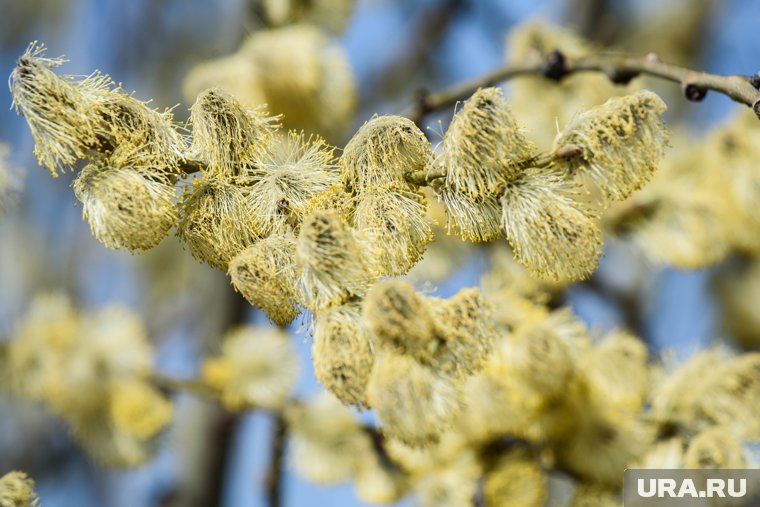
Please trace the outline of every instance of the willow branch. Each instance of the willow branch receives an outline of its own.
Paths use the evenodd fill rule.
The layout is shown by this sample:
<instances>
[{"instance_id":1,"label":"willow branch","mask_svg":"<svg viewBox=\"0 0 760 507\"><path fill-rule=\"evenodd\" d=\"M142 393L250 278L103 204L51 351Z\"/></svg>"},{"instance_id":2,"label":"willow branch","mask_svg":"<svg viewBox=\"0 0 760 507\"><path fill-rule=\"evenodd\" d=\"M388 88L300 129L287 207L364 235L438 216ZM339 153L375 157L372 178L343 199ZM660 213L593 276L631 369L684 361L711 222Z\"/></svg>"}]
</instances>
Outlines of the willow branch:
<instances>
[{"instance_id":1,"label":"willow branch","mask_svg":"<svg viewBox=\"0 0 760 507\"><path fill-rule=\"evenodd\" d=\"M555 51L533 61L507 65L478 78L439 92L421 93L412 109L407 112L406 116L418 123L428 114L437 110L455 105L458 101L470 96L480 88L490 86L522 76L541 76L558 81L570 75L582 72L592 72L603 73L614 83L623 84L640 75L647 75L680 84L687 99L693 101L701 101L708 91L715 91L751 108L760 117L760 76L720 75L697 71L662 62L653 52L641 58L618 54L595 54L572 58L565 55L560 51Z\"/></svg>"},{"instance_id":2,"label":"willow branch","mask_svg":"<svg viewBox=\"0 0 760 507\"><path fill-rule=\"evenodd\" d=\"M284 458L287 435L287 422L282 414L277 414L274 420L273 437L271 441L271 454L269 460L269 465L265 479L265 486L268 507L280 507L283 503L282 478L284 470Z\"/></svg>"}]
</instances>

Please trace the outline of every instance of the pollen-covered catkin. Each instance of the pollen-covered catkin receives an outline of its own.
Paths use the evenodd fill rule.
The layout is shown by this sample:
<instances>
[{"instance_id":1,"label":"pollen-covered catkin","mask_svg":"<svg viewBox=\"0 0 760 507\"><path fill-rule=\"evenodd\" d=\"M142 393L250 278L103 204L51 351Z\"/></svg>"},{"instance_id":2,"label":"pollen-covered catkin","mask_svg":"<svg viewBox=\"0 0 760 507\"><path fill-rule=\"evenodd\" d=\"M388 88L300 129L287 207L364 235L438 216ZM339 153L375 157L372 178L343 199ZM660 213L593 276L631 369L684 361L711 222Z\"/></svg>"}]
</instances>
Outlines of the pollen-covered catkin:
<instances>
[{"instance_id":1,"label":"pollen-covered catkin","mask_svg":"<svg viewBox=\"0 0 760 507\"><path fill-rule=\"evenodd\" d=\"M573 187L561 175L551 172L527 171L506 185L501 201L503 209L502 223L517 260L535 276L550 280L576 280L585 278L596 269L601 253L601 231L582 204L572 198Z\"/></svg>"},{"instance_id":2,"label":"pollen-covered catkin","mask_svg":"<svg viewBox=\"0 0 760 507\"><path fill-rule=\"evenodd\" d=\"M485 195L477 198L473 198L461 192L457 188L450 186L443 186L438 193L438 197L446 209L447 221L447 231L450 235L452 230L464 240L475 242L488 242L499 238L504 235L501 224L502 210L498 196L492 195Z\"/></svg>"},{"instance_id":3,"label":"pollen-covered catkin","mask_svg":"<svg viewBox=\"0 0 760 507\"><path fill-rule=\"evenodd\" d=\"M351 228L343 221L337 212L329 210L321 210L313 213L304 219L296 243L296 252L297 264L301 271L299 283L302 291L305 306L314 311L342 303L353 296L362 295L367 289L372 278L369 267Z\"/></svg>"},{"instance_id":4,"label":"pollen-covered catkin","mask_svg":"<svg viewBox=\"0 0 760 507\"><path fill-rule=\"evenodd\" d=\"M229 331L223 340L221 355L203 361L201 378L218 391L225 406L232 410L241 410L254 407L261 407L275 410L282 408L297 379L299 368L296 352L288 334L278 329L249 327L244 326Z\"/></svg>"},{"instance_id":5,"label":"pollen-covered catkin","mask_svg":"<svg viewBox=\"0 0 760 507\"><path fill-rule=\"evenodd\" d=\"M333 162L333 148L327 145L322 138L315 136L305 137L304 134L291 131L284 135L277 136L266 145L261 152L253 157L251 165L246 167L239 178L241 184L245 184L252 213L256 220L256 229L261 236L280 233L298 226L306 212L307 205L311 199L335 185L339 182L337 169Z\"/></svg>"},{"instance_id":6,"label":"pollen-covered catkin","mask_svg":"<svg viewBox=\"0 0 760 507\"><path fill-rule=\"evenodd\" d=\"M340 160L340 167L343 183L359 192L376 187L400 190L408 188L405 178L407 174L426 170L432 162L432 153L427 139L417 126L409 119L398 116L377 116L362 125L346 146Z\"/></svg>"},{"instance_id":7,"label":"pollen-covered catkin","mask_svg":"<svg viewBox=\"0 0 760 507\"><path fill-rule=\"evenodd\" d=\"M486 475L484 487L485 505L497 507L544 507L548 494L548 478L537 461L524 450L517 449L500 455Z\"/></svg>"},{"instance_id":8,"label":"pollen-covered catkin","mask_svg":"<svg viewBox=\"0 0 760 507\"><path fill-rule=\"evenodd\" d=\"M291 234L268 236L238 254L230 261L228 271L233 287L243 295L248 302L262 310L277 325L286 325L293 321L300 311L300 295L298 291L298 277L295 262L295 237Z\"/></svg>"},{"instance_id":9,"label":"pollen-covered catkin","mask_svg":"<svg viewBox=\"0 0 760 507\"><path fill-rule=\"evenodd\" d=\"M11 471L0 477L0 507L39 507L39 498L34 490L35 482L24 473L19 471Z\"/></svg>"},{"instance_id":10,"label":"pollen-covered catkin","mask_svg":"<svg viewBox=\"0 0 760 507\"><path fill-rule=\"evenodd\" d=\"M463 403L460 385L449 377L421 364L412 357L385 350L377 356L367 390L369 403L373 408L384 433L400 440L410 446L419 447L437 442L443 432L452 427L454 420L462 409Z\"/></svg>"},{"instance_id":11,"label":"pollen-covered catkin","mask_svg":"<svg viewBox=\"0 0 760 507\"><path fill-rule=\"evenodd\" d=\"M360 303L348 303L343 305L330 308L319 312L316 317L312 348L312 356L316 379L345 404L352 404L358 407L368 406L366 388L374 362L374 356L368 332L362 319Z\"/></svg>"},{"instance_id":12,"label":"pollen-covered catkin","mask_svg":"<svg viewBox=\"0 0 760 507\"><path fill-rule=\"evenodd\" d=\"M661 117L666 109L665 103L654 93L646 90L629 95L610 99L602 105L590 109L575 116L555 141L555 149L559 150L570 145L582 146L583 151L580 155L563 159L568 171L572 174L590 178L601 190L606 199L623 200L650 180L662 159L667 141L667 133Z\"/></svg>"},{"instance_id":13,"label":"pollen-covered catkin","mask_svg":"<svg viewBox=\"0 0 760 507\"><path fill-rule=\"evenodd\" d=\"M523 136L521 129L513 117L500 89L496 88L486 88L477 90L454 117L443 139L442 165L446 171L445 186L456 189L473 199L495 194L501 185L514 178L521 169L523 164L537 154L537 148Z\"/></svg>"},{"instance_id":14,"label":"pollen-covered catkin","mask_svg":"<svg viewBox=\"0 0 760 507\"><path fill-rule=\"evenodd\" d=\"M88 150L101 145L98 132L102 125L97 109L94 92L109 87L110 81L107 77L95 74L79 82L69 78L60 77L51 70L65 63L63 58L45 58L45 46L32 43L18 60L10 78L10 86L16 111L24 116L30 128L35 144L35 153L40 164L48 168L53 176L57 176L57 171L72 165L79 159L84 158Z\"/></svg>"},{"instance_id":15,"label":"pollen-covered catkin","mask_svg":"<svg viewBox=\"0 0 760 507\"><path fill-rule=\"evenodd\" d=\"M426 202L422 195L412 192L402 192L376 188L362 193L358 196L354 212L354 226L361 234L362 244L367 250L367 256L372 260L374 273L378 276L393 276L405 274L420 260L433 236L430 217L426 213Z\"/></svg>"},{"instance_id":16,"label":"pollen-covered catkin","mask_svg":"<svg viewBox=\"0 0 760 507\"><path fill-rule=\"evenodd\" d=\"M194 156L208 164L203 175L229 177L236 176L242 164L249 163L254 156L261 154L271 141L278 126L276 117L267 116L264 111L243 106L232 96L220 89L212 88L200 93L191 109L191 122L193 129L193 139L190 149Z\"/></svg>"},{"instance_id":17,"label":"pollen-covered catkin","mask_svg":"<svg viewBox=\"0 0 760 507\"><path fill-rule=\"evenodd\" d=\"M151 249L155 246L166 236L177 220L178 214L174 203L175 191L173 186L150 178L132 167L120 167L102 166L94 163L86 166L77 177L73 185L75 195L83 205L83 217L87 219L94 237L106 246L115 249L125 248L131 251Z\"/></svg>"},{"instance_id":18,"label":"pollen-covered catkin","mask_svg":"<svg viewBox=\"0 0 760 507\"><path fill-rule=\"evenodd\" d=\"M245 192L242 188L218 178L201 177L194 180L184 191L179 205L181 217L177 225L177 235L188 247L191 253L195 258L226 272L230 260L241 251L255 243L258 237L255 231L255 219Z\"/></svg>"}]
</instances>

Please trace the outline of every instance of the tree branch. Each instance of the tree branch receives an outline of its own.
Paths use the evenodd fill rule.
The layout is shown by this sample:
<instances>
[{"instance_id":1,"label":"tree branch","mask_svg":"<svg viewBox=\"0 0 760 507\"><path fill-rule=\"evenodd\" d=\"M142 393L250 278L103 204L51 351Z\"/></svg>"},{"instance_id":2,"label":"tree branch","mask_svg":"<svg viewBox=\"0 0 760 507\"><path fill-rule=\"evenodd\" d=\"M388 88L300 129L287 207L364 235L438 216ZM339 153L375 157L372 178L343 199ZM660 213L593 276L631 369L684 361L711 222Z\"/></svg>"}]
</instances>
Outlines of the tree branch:
<instances>
[{"instance_id":1,"label":"tree branch","mask_svg":"<svg viewBox=\"0 0 760 507\"><path fill-rule=\"evenodd\" d=\"M427 114L452 105L476 92L479 88L490 86L521 76L535 75L558 81L569 75L582 72L602 72L614 83L623 84L640 75L648 75L680 84L686 98L692 101L701 101L709 90L724 94L737 102L752 108L760 119L760 80L758 76L720 75L697 71L663 62L653 53L640 58L618 54L595 54L573 58L566 56L560 51L555 51L533 61L507 65L478 78L439 92L421 93L418 97L415 104L405 115L417 123L421 122Z\"/></svg>"},{"instance_id":2,"label":"tree branch","mask_svg":"<svg viewBox=\"0 0 760 507\"><path fill-rule=\"evenodd\" d=\"M282 479L284 468L284 458L287 436L287 424L283 414L277 413L274 418L273 437L271 441L271 454L269 460L269 467L265 479L265 488L267 503L268 507L281 507L283 495L282 488Z\"/></svg>"}]
</instances>

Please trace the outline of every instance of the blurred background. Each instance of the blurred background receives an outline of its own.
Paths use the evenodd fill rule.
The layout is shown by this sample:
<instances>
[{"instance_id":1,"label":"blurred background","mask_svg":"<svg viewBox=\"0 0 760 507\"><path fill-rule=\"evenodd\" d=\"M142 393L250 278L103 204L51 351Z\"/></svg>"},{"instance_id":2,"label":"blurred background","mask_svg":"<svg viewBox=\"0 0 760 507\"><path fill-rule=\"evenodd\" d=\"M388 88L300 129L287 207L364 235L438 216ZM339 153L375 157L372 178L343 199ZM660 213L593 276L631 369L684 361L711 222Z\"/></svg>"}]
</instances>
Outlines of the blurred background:
<instances>
[{"instance_id":1,"label":"blurred background","mask_svg":"<svg viewBox=\"0 0 760 507\"><path fill-rule=\"evenodd\" d=\"M603 46L614 45L640 55L654 50L665 60L718 73L755 74L760 68L760 40L756 35L760 3L754 0L471 0L356 0L345 30L337 36L357 79L359 100L352 133L374 113L399 113L409 106L420 87L436 90L493 70L504 63L509 29L529 19L542 19L571 29ZM173 236L157 248L139 256L107 250L93 238L70 189L71 172L54 179L34 160L32 139L25 121L11 109L11 96L6 90L0 112L0 140L11 146L10 161L23 174L24 188L15 207L0 222L0 337L8 332L35 293L62 288L87 309L115 300L138 310L145 318L158 351L158 370L184 379L195 376L201 356L215 350L231 309L240 302L223 273L194 261ZM65 426L39 408L0 398L0 473L21 468L35 478L44 507L138 507L183 504L180 498L195 497L195 505L249 507L264 505L263 484L272 423L267 415L254 413L235 419L211 403L180 394L175 422L155 460L140 469L123 471L105 469L90 461L67 436ZM255 0L0 0L0 75L9 75L17 58L32 40L46 43L51 56L65 55L70 61L61 72L86 75L97 68L157 108L172 107L179 121L186 121L190 102L182 93L184 77L200 62L234 53L246 36L264 26ZM681 357L723 336L711 288L712 270L684 271L649 264L627 245L609 242L600 268L590 281L571 286L564 298L593 330L625 325L634 329L658 352L672 350ZM713 93L701 105L686 104L676 86L666 85L661 90L670 107L669 122L679 121L698 136L729 116L738 106ZM287 470L284 479L284 506L361 506L350 486L323 487L310 484ZM459 255L451 273L438 280L419 269L415 280L434 294L447 297L463 286L476 285L485 266L482 252L473 249ZM299 394L320 390L312 374L308 342L295 324L303 371ZM453 110L426 119L431 140L440 140L438 121L447 123ZM266 324L264 316L248 306L246 320Z\"/></svg>"}]
</instances>

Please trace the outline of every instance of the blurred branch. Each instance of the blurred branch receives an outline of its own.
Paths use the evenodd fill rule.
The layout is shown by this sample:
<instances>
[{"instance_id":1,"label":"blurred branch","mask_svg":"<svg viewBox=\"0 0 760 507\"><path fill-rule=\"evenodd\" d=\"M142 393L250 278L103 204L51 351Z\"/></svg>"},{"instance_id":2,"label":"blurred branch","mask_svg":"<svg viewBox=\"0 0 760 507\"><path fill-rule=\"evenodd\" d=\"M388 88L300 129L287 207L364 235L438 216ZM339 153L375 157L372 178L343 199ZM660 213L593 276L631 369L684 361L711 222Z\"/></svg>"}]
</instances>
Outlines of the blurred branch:
<instances>
[{"instance_id":1,"label":"blurred branch","mask_svg":"<svg viewBox=\"0 0 760 507\"><path fill-rule=\"evenodd\" d=\"M267 505L270 507L281 507L283 495L282 488L282 478L284 470L284 458L287 436L287 424L283 414L277 414L274 420L273 437L271 441L271 451L269 465L266 476L265 482Z\"/></svg>"},{"instance_id":2,"label":"blurred branch","mask_svg":"<svg viewBox=\"0 0 760 507\"><path fill-rule=\"evenodd\" d=\"M480 88L489 86L518 77L527 75L542 76L555 81L560 81L567 76L582 72L599 72L605 74L613 83L626 84L635 77L644 74L680 84L686 98L691 101L701 101L709 90L723 94L740 103L751 107L760 119L760 76L720 75L697 71L663 62L653 53L640 57L633 57L619 54L595 54L573 58L566 56L559 49L543 57L527 63L509 64L478 78L439 92L422 92L418 96L415 104L405 115L418 123L428 114L439 109L455 105L458 101L471 95Z\"/></svg>"}]
</instances>

